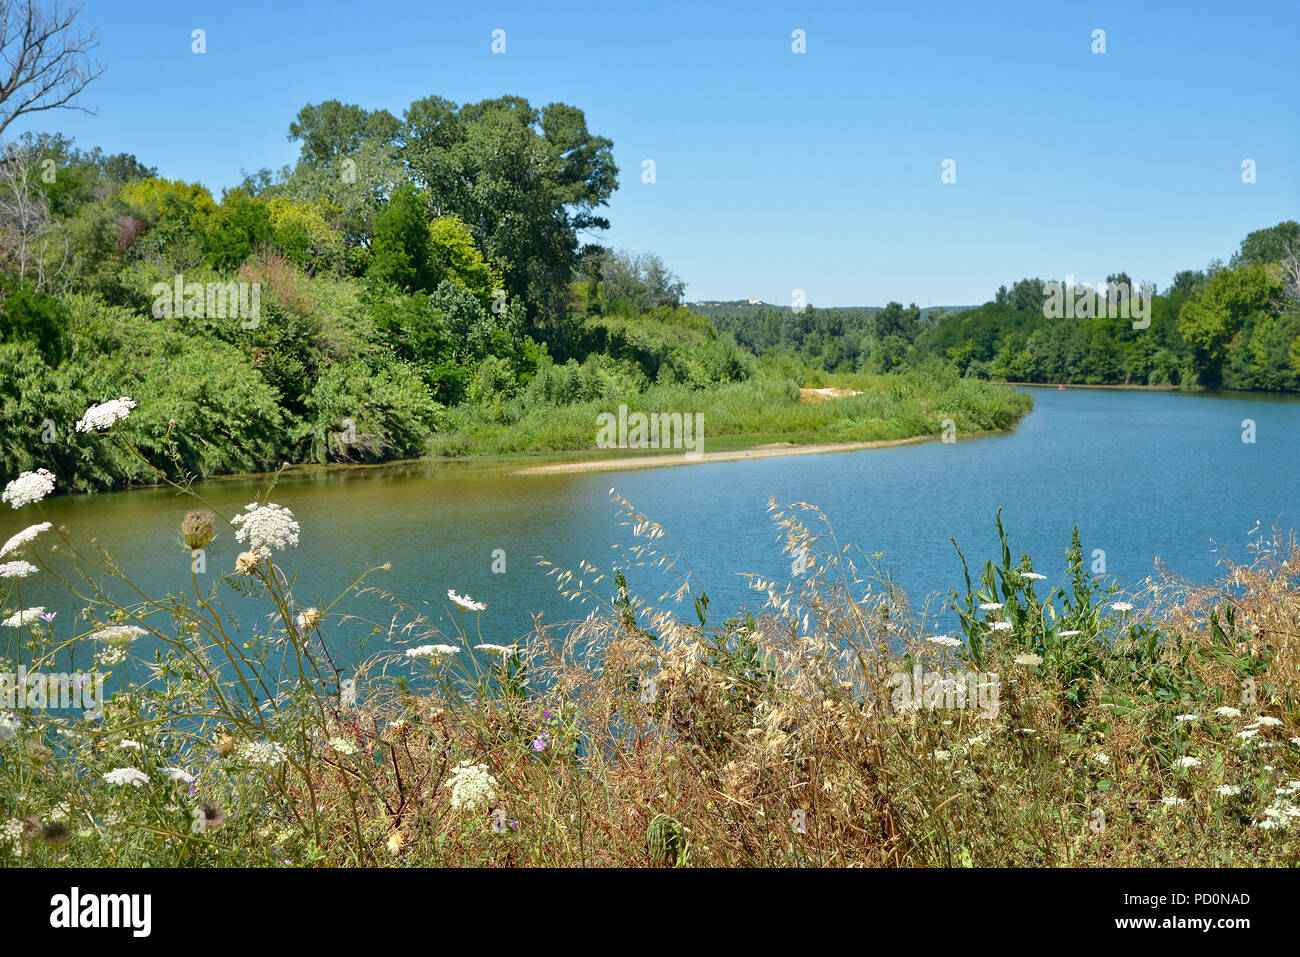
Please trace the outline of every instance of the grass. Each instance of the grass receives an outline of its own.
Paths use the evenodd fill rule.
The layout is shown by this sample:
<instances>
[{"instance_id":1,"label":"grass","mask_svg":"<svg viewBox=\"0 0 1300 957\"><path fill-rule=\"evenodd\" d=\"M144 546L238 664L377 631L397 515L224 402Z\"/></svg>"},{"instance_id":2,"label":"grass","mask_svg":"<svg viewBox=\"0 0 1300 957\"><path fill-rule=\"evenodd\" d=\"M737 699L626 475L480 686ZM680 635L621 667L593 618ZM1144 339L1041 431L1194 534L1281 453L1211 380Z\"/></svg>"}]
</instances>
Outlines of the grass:
<instances>
[{"instance_id":1,"label":"grass","mask_svg":"<svg viewBox=\"0 0 1300 957\"><path fill-rule=\"evenodd\" d=\"M1259 537L1247 563L1226 565L1221 582L1198 586L1161 576L1136 595L1120 596L1091 578L1076 534L1064 581L1051 585L1013 554L1000 520L1001 552L953 589L959 631L936 642L928 609L915 609L808 504L769 508L792 571L788 582L750 578L756 609L723 616L710 606L702 579L660 526L615 495L630 537L606 568L547 569L582 618L539 627L510 648L479 648L492 613L454 605L456 628L440 633L423 603L404 603L359 577L332 604L307 610L293 597L292 551L267 551L211 585L118 605L92 582L119 577L109 555L79 552L64 530L49 531L85 574L66 582L86 609L72 626L32 621L14 631L8 667L48 668L58 655L89 646L120 684L96 721L73 720L34 706L0 720L0 861L25 866L1187 866L1294 865L1300 857L1300 634L1300 548L1293 537ZM326 638L372 631L390 648L349 674L333 667ZM222 603L231 593L262 601L267 628L246 634ZM347 597L362 593L387 599L392 616L364 623L347 614ZM162 648L145 655L104 628L133 624ZM671 579L668 593L647 596L635 583L652 568ZM49 575L37 541L19 550Z\"/></svg>"},{"instance_id":2,"label":"grass","mask_svg":"<svg viewBox=\"0 0 1300 957\"><path fill-rule=\"evenodd\" d=\"M932 370L883 376L855 374L819 378L817 382L860 390L864 394L826 402L801 401L796 381L776 378L761 378L700 388L677 385L653 385L643 391L623 390L615 379L600 397L558 405L538 402L526 397L459 406L446 412L431 447L435 455L492 455L593 449L600 413L616 413L621 403L630 411L703 413L707 450L729 448L717 440L742 439L740 446L753 440L805 444L889 440L941 434L949 418L959 434L1009 429L1032 408L1032 398L1001 385L956 376L950 367L936 366Z\"/></svg>"}]
</instances>

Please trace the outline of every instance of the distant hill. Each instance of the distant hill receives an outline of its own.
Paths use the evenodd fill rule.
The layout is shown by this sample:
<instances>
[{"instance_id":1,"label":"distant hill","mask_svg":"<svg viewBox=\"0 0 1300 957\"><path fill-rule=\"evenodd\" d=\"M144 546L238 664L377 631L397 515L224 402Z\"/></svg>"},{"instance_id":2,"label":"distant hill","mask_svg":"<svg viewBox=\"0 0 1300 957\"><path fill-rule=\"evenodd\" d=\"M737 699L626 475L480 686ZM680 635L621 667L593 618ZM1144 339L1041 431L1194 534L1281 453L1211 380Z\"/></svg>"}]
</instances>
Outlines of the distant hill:
<instances>
[{"instance_id":1,"label":"distant hill","mask_svg":"<svg viewBox=\"0 0 1300 957\"><path fill-rule=\"evenodd\" d=\"M692 311L712 318L717 316L740 317L756 314L763 310L774 309L791 312L792 306L768 303L752 300L717 301L703 300L685 304ZM820 311L835 312L845 315L857 315L869 317L881 311L884 307L868 306L820 306L811 303L808 308ZM978 308L978 305L960 305L956 306L927 306L920 311L925 316L941 310L949 313Z\"/></svg>"}]
</instances>

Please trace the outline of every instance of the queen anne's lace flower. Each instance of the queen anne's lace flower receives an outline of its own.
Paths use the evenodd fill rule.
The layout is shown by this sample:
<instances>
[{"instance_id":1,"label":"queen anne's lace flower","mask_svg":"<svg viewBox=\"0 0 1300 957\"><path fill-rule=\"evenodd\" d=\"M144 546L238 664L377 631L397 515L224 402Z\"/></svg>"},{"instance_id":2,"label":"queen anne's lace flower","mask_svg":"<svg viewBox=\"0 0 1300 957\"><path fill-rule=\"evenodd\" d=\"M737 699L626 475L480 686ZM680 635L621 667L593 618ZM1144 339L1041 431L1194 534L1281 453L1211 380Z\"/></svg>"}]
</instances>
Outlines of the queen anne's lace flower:
<instances>
[{"instance_id":1,"label":"queen anne's lace flower","mask_svg":"<svg viewBox=\"0 0 1300 957\"><path fill-rule=\"evenodd\" d=\"M449 778L446 786L452 790L451 803L452 807L473 810L486 807L495 799L497 782L490 773L487 766L466 760L460 763Z\"/></svg>"},{"instance_id":2,"label":"queen anne's lace flower","mask_svg":"<svg viewBox=\"0 0 1300 957\"><path fill-rule=\"evenodd\" d=\"M169 782L187 785L193 784L195 779L193 775L184 769L172 767L160 769L160 773L163 778Z\"/></svg>"},{"instance_id":3,"label":"queen anne's lace flower","mask_svg":"<svg viewBox=\"0 0 1300 957\"><path fill-rule=\"evenodd\" d=\"M39 619L45 610L44 606L36 606L22 610L7 618L3 622L4 625L15 628L23 627Z\"/></svg>"},{"instance_id":4,"label":"queen anne's lace flower","mask_svg":"<svg viewBox=\"0 0 1300 957\"><path fill-rule=\"evenodd\" d=\"M103 431L110 428L118 421L126 419L130 415L130 410L136 407L136 403L127 396L89 407L81 419L75 425L77 432L84 432Z\"/></svg>"},{"instance_id":5,"label":"queen anne's lace flower","mask_svg":"<svg viewBox=\"0 0 1300 957\"><path fill-rule=\"evenodd\" d=\"M352 755L356 754L358 749L355 743L341 737L336 736L329 739L328 743L330 748L337 753L345 755Z\"/></svg>"},{"instance_id":6,"label":"queen anne's lace flower","mask_svg":"<svg viewBox=\"0 0 1300 957\"><path fill-rule=\"evenodd\" d=\"M55 484L54 474L43 468L33 471L24 471L15 479L9 482L0 496L0 500L8 503L15 509L28 504L39 502L52 492Z\"/></svg>"},{"instance_id":7,"label":"queen anne's lace flower","mask_svg":"<svg viewBox=\"0 0 1300 957\"><path fill-rule=\"evenodd\" d=\"M144 772L135 768L118 768L104 774L103 778L107 783L117 786L128 786L141 787L149 782L149 776Z\"/></svg>"},{"instance_id":8,"label":"queen anne's lace flower","mask_svg":"<svg viewBox=\"0 0 1300 957\"><path fill-rule=\"evenodd\" d=\"M37 572L38 568L30 563L25 561L19 560L0 564L0 577L9 578L25 578Z\"/></svg>"},{"instance_id":9,"label":"queen anne's lace flower","mask_svg":"<svg viewBox=\"0 0 1300 957\"><path fill-rule=\"evenodd\" d=\"M16 737L20 727L19 720L16 715L6 714L0 714L0 743L5 743L12 740Z\"/></svg>"},{"instance_id":10,"label":"queen anne's lace flower","mask_svg":"<svg viewBox=\"0 0 1300 957\"><path fill-rule=\"evenodd\" d=\"M288 545L296 546L299 542L300 526L289 509L270 503L259 505L254 502L246 506L246 513L238 514L231 519L231 524L237 527L236 540L249 543L255 551L269 552L271 548L283 549Z\"/></svg>"},{"instance_id":11,"label":"queen anne's lace flower","mask_svg":"<svg viewBox=\"0 0 1300 957\"><path fill-rule=\"evenodd\" d=\"M147 634L146 629L133 625L114 625L100 629L89 635L89 639L117 645L129 644L137 638Z\"/></svg>"},{"instance_id":12,"label":"queen anne's lace flower","mask_svg":"<svg viewBox=\"0 0 1300 957\"><path fill-rule=\"evenodd\" d=\"M407 658L430 658L453 655L459 653L461 649L453 646L442 644L429 644L407 649L406 654Z\"/></svg>"},{"instance_id":13,"label":"queen anne's lace flower","mask_svg":"<svg viewBox=\"0 0 1300 957\"><path fill-rule=\"evenodd\" d=\"M962 645L962 641L951 635L931 635L925 640L947 647L958 647Z\"/></svg>"},{"instance_id":14,"label":"queen anne's lace flower","mask_svg":"<svg viewBox=\"0 0 1300 957\"><path fill-rule=\"evenodd\" d=\"M43 522L28 527L11 537L0 550L0 557L4 557L16 551L22 546L34 540L38 535L52 527L50 522Z\"/></svg>"},{"instance_id":15,"label":"queen anne's lace flower","mask_svg":"<svg viewBox=\"0 0 1300 957\"><path fill-rule=\"evenodd\" d=\"M509 657L518 653L518 648L515 646L506 646L498 644L486 643L474 646L478 650L483 650L495 654L499 654L505 657Z\"/></svg>"},{"instance_id":16,"label":"queen anne's lace flower","mask_svg":"<svg viewBox=\"0 0 1300 957\"><path fill-rule=\"evenodd\" d=\"M1201 765L1200 759L1190 756L1181 756L1173 762L1173 767L1184 768L1195 768Z\"/></svg>"},{"instance_id":17,"label":"queen anne's lace flower","mask_svg":"<svg viewBox=\"0 0 1300 957\"><path fill-rule=\"evenodd\" d=\"M486 608L486 604L473 600L469 595L458 595L454 590L449 589L447 593L449 599L454 603L465 610L476 611L482 611Z\"/></svg>"},{"instance_id":18,"label":"queen anne's lace flower","mask_svg":"<svg viewBox=\"0 0 1300 957\"><path fill-rule=\"evenodd\" d=\"M277 743L268 741L246 742L240 746L236 755L246 763L270 766L277 766L286 760L287 755L283 747Z\"/></svg>"},{"instance_id":19,"label":"queen anne's lace flower","mask_svg":"<svg viewBox=\"0 0 1300 957\"><path fill-rule=\"evenodd\" d=\"M1016 664L1035 667L1042 664L1043 659L1039 655L1031 653L1025 653L1017 656L1014 660Z\"/></svg>"}]
</instances>

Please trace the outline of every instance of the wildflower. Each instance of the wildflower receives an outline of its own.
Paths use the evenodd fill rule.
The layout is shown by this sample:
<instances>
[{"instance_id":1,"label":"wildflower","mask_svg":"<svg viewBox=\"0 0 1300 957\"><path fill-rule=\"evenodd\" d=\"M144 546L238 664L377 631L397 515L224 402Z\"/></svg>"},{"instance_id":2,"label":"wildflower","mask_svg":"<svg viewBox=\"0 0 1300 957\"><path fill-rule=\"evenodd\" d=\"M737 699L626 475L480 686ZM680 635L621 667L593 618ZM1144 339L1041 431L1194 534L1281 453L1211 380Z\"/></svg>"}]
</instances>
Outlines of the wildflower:
<instances>
[{"instance_id":1,"label":"wildflower","mask_svg":"<svg viewBox=\"0 0 1300 957\"><path fill-rule=\"evenodd\" d=\"M237 557L235 564L235 572L242 576L248 576L257 568L261 560L260 554L255 550L251 550L240 553Z\"/></svg>"},{"instance_id":2,"label":"wildflower","mask_svg":"<svg viewBox=\"0 0 1300 957\"><path fill-rule=\"evenodd\" d=\"M39 568L31 563L21 560L0 564L0 577L7 578L25 578L37 572Z\"/></svg>"},{"instance_id":3,"label":"wildflower","mask_svg":"<svg viewBox=\"0 0 1300 957\"><path fill-rule=\"evenodd\" d=\"M452 808L464 808L470 810L486 806L495 800L497 783L494 777L490 774L487 766L466 760L460 763L449 778L446 786L452 790L451 802Z\"/></svg>"},{"instance_id":4,"label":"wildflower","mask_svg":"<svg viewBox=\"0 0 1300 957\"><path fill-rule=\"evenodd\" d=\"M1275 727L1283 724L1282 720L1275 717L1267 716L1260 716L1254 723L1255 725L1267 727Z\"/></svg>"},{"instance_id":5,"label":"wildflower","mask_svg":"<svg viewBox=\"0 0 1300 957\"><path fill-rule=\"evenodd\" d=\"M189 512L181 526L182 537L188 547L192 550L202 549L212 542L215 536L214 514L208 510L194 510Z\"/></svg>"},{"instance_id":6,"label":"wildflower","mask_svg":"<svg viewBox=\"0 0 1300 957\"><path fill-rule=\"evenodd\" d=\"M443 644L429 644L407 649L406 654L407 658L432 658L440 656L448 656L459 653L461 649Z\"/></svg>"},{"instance_id":7,"label":"wildflower","mask_svg":"<svg viewBox=\"0 0 1300 957\"><path fill-rule=\"evenodd\" d=\"M1073 637L1082 634L1082 632L1077 630L1069 630L1065 631L1062 631L1058 633L1060 637Z\"/></svg>"},{"instance_id":8,"label":"wildflower","mask_svg":"<svg viewBox=\"0 0 1300 957\"><path fill-rule=\"evenodd\" d=\"M1227 706L1222 706L1215 709L1215 714L1221 717L1228 718L1239 718L1243 715L1238 709Z\"/></svg>"},{"instance_id":9,"label":"wildflower","mask_svg":"<svg viewBox=\"0 0 1300 957\"><path fill-rule=\"evenodd\" d=\"M933 753L933 758L937 761L947 761L951 759L951 752L947 750L935 750Z\"/></svg>"},{"instance_id":10,"label":"wildflower","mask_svg":"<svg viewBox=\"0 0 1300 957\"><path fill-rule=\"evenodd\" d=\"M979 605L980 610L988 612L989 611L996 611L1000 610L1005 606L1001 603L997 602L987 602Z\"/></svg>"},{"instance_id":11,"label":"wildflower","mask_svg":"<svg viewBox=\"0 0 1300 957\"><path fill-rule=\"evenodd\" d=\"M1199 714L1193 713L1188 713L1175 716L1175 721L1181 723L1189 722L1199 720Z\"/></svg>"},{"instance_id":12,"label":"wildflower","mask_svg":"<svg viewBox=\"0 0 1300 957\"><path fill-rule=\"evenodd\" d=\"M1044 580L1047 576L1034 572L1023 572L1022 576L1024 579L1033 581Z\"/></svg>"},{"instance_id":13,"label":"wildflower","mask_svg":"<svg viewBox=\"0 0 1300 957\"><path fill-rule=\"evenodd\" d=\"M148 634L146 629L133 625L116 625L102 628L87 636L89 640L93 640L115 645L125 645L129 644L139 637Z\"/></svg>"},{"instance_id":14,"label":"wildflower","mask_svg":"<svg viewBox=\"0 0 1300 957\"><path fill-rule=\"evenodd\" d=\"M533 751L540 752L546 749L549 736L546 732L541 732L536 739L532 742Z\"/></svg>"},{"instance_id":15,"label":"wildflower","mask_svg":"<svg viewBox=\"0 0 1300 957\"><path fill-rule=\"evenodd\" d=\"M129 739L123 739L119 744L119 748L127 750L146 750L145 746L141 743L137 741Z\"/></svg>"},{"instance_id":16,"label":"wildflower","mask_svg":"<svg viewBox=\"0 0 1300 957\"><path fill-rule=\"evenodd\" d=\"M48 624L52 623L53 619L57 616L57 612L46 612L40 616L42 620Z\"/></svg>"},{"instance_id":17,"label":"wildflower","mask_svg":"<svg viewBox=\"0 0 1300 957\"><path fill-rule=\"evenodd\" d=\"M295 623L299 631L306 633L312 631L319 624L323 617L322 613L319 609L312 607L304 610L296 616Z\"/></svg>"},{"instance_id":18,"label":"wildflower","mask_svg":"<svg viewBox=\"0 0 1300 957\"><path fill-rule=\"evenodd\" d=\"M518 648L515 646L506 646L497 644L485 643L474 646L478 650L484 650L495 654L499 654L505 657L509 657L518 653Z\"/></svg>"},{"instance_id":19,"label":"wildflower","mask_svg":"<svg viewBox=\"0 0 1300 957\"><path fill-rule=\"evenodd\" d=\"M1190 756L1181 756L1173 762L1173 767L1184 768L1194 768L1201 766L1201 761L1197 758Z\"/></svg>"},{"instance_id":20,"label":"wildflower","mask_svg":"<svg viewBox=\"0 0 1300 957\"><path fill-rule=\"evenodd\" d=\"M1175 806L1182 805L1187 803L1186 799L1174 796L1167 796L1162 798L1162 804L1169 806Z\"/></svg>"},{"instance_id":21,"label":"wildflower","mask_svg":"<svg viewBox=\"0 0 1300 957\"><path fill-rule=\"evenodd\" d=\"M1012 623L1004 621L997 621L990 624L991 630L1000 632L1003 631L1007 631L1012 629Z\"/></svg>"},{"instance_id":22,"label":"wildflower","mask_svg":"<svg viewBox=\"0 0 1300 957\"><path fill-rule=\"evenodd\" d=\"M120 646L112 646L98 651L95 656L96 664L102 667L109 667L120 663L125 660L127 654L126 649Z\"/></svg>"},{"instance_id":23,"label":"wildflower","mask_svg":"<svg viewBox=\"0 0 1300 957\"><path fill-rule=\"evenodd\" d=\"M1026 653L1017 656L1014 660L1015 663L1021 665L1035 667L1042 664L1043 659L1038 654Z\"/></svg>"},{"instance_id":24,"label":"wildflower","mask_svg":"<svg viewBox=\"0 0 1300 957\"><path fill-rule=\"evenodd\" d=\"M1123 602L1112 603L1110 607L1112 610L1122 613L1132 611L1134 607L1131 603Z\"/></svg>"},{"instance_id":25,"label":"wildflower","mask_svg":"<svg viewBox=\"0 0 1300 957\"><path fill-rule=\"evenodd\" d=\"M15 628L24 627L28 625L32 622L38 620L45 610L44 606L37 606L28 608L16 613L3 621L4 625Z\"/></svg>"},{"instance_id":26,"label":"wildflower","mask_svg":"<svg viewBox=\"0 0 1300 957\"><path fill-rule=\"evenodd\" d=\"M1237 733L1237 736L1244 741L1249 740L1259 733L1259 729L1255 728L1251 728Z\"/></svg>"},{"instance_id":27,"label":"wildflower","mask_svg":"<svg viewBox=\"0 0 1300 957\"><path fill-rule=\"evenodd\" d=\"M20 727L19 719L16 715L8 714L0 714L0 743L6 743L16 737Z\"/></svg>"},{"instance_id":28,"label":"wildflower","mask_svg":"<svg viewBox=\"0 0 1300 957\"><path fill-rule=\"evenodd\" d=\"M449 599L458 606L465 610L481 612L487 607L484 603L474 601L469 595L458 595L454 590L449 589L447 593Z\"/></svg>"},{"instance_id":29,"label":"wildflower","mask_svg":"<svg viewBox=\"0 0 1300 957\"><path fill-rule=\"evenodd\" d=\"M14 510L25 505L40 502L53 490L55 483L54 475L44 468L34 471L24 471L15 479L9 482L0 496L0 500L8 502Z\"/></svg>"},{"instance_id":30,"label":"wildflower","mask_svg":"<svg viewBox=\"0 0 1300 957\"><path fill-rule=\"evenodd\" d=\"M275 742L263 741L261 742L246 742L239 747L236 756L247 763L256 765L277 766L286 760L287 755L283 747Z\"/></svg>"},{"instance_id":31,"label":"wildflower","mask_svg":"<svg viewBox=\"0 0 1300 957\"><path fill-rule=\"evenodd\" d=\"M345 755L353 755L357 753L358 748L354 743L338 736L329 738L329 745L331 749L337 753Z\"/></svg>"},{"instance_id":32,"label":"wildflower","mask_svg":"<svg viewBox=\"0 0 1300 957\"><path fill-rule=\"evenodd\" d=\"M128 397L123 396L117 399L89 407L81 419L77 421L75 428L79 432L103 431L113 426L117 422L125 419L130 415L130 410L136 407L136 403Z\"/></svg>"},{"instance_id":33,"label":"wildflower","mask_svg":"<svg viewBox=\"0 0 1300 957\"><path fill-rule=\"evenodd\" d=\"M194 820L190 830L195 834L201 834L219 829L225 822L225 815L221 809L209 804L204 804L193 809L191 813Z\"/></svg>"},{"instance_id":34,"label":"wildflower","mask_svg":"<svg viewBox=\"0 0 1300 957\"><path fill-rule=\"evenodd\" d=\"M260 506L255 502L246 506L247 512L233 516L230 523L238 528L235 536L238 541L246 542L256 551L268 554L272 548L282 550L288 545L296 546L299 542L300 526L289 509L270 503Z\"/></svg>"},{"instance_id":35,"label":"wildflower","mask_svg":"<svg viewBox=\"0 0 1300 957\"><path fill-rule=\"evenodd\" d=\"M194 784L195 776L181 768L171 767L160 769L160 773L168 782L186 785Z\"/></svg>"},{"instance_id":36,"label":"wildflower","mask_svg":"<svg viewBox=\"0 0 1300 957\"><path fill-rule=\"evenodd\" d=\"M1242 788L1239 786L1226 784L1217 786L1215 790L1218 794L1226 796L1235 796L1241 793Z\"/></svg>"},{"instance_id":37,"label":"wildflower","mask_svg":"<svg viewBox=\"0 0 1300 957\"><path fill-rule=\"evenodd\" d=\"M962 641L950 635L931 635L925 640L948 647L958 647L962 645Z\"/></svg>"},{"instance_id":38,"label":"wildflower","mask_svg":"<svg viewBox=\"0 0 1300 957\"><path fill-rule=\"evenodd\" d=\"M1093 759L1096 763L1103 764L1108 764L1111 760L1110 756L1102 752L1098 752L1093 755Z\"/></svg>"},{"instance_id":39,"label":"wildflower","mask_svg":"<svg viewBox=\"0 0 1300 957\"><path fill-rule=\"evenodd\" d=\"M142 787L150 781L146 773L135 768L122 767L103 774L103 779L108 783L115 786L125 786Z\"/></svg>"},{"instance_id":40,"label":"wildflower","mask_svg":"<svg viewBox=\"0 0 1300 957\"><path fill-rule=\"evenodd\" d=\"M394 831L389 836L386 843L387 850L390 855L395 857L400 853L403 842L403 838L400 831Z\"/></svg>"},{"instance_id":41,"label":"wildflower","mask_svg":"<svg viewBox=\"0 0 1300 957\"><path fill-rule=\"evenodd\" d=\"M0 549L0 557L4 557L17 550L22 546L31 542L39 535L53 526L48 522L42 522L28 527L12 536Z\"/></svg>"}]
</instances>

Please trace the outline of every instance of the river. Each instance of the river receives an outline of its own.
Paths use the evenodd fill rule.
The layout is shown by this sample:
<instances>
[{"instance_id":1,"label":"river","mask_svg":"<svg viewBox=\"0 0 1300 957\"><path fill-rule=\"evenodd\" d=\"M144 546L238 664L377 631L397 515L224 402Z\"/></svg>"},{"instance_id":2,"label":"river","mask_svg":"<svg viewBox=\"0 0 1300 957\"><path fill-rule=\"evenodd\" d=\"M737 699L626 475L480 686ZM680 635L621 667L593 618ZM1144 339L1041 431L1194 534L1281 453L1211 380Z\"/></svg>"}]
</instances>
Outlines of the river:
<instances>
[{"instance_id":1,"label":"river","mask_svg":"<svg viewBox=\"0 0 1300 957\"><path fill-rule=\"evenodd\" d=\"M509 643L529 631L532 611L554 621L580 614L536 564L538 555L569 569L582 559L607 567L613 543L631 540L608 493L612 487L666 528L703 580L715 615L758 604L737 572L789 578L790 567L765 510L768 500L814 502L829 515L838 537L882 558L913 601L960 584L961 566L949 538L956 538L975 568L996 555L995 511L1001 506L1014 557L1028 551L1051 584L1062 571L1072 526L1078 524L1086 554L1104 549L1107 573L1128 586L1149 574L1157 557L1172 571L1195 581L1209 581L1225 551L1241 559L1255 524L1300 527L1300 398L1080 389L1030 388L1037 405L1013 432L1003 435L842 453L585 474L517 475L510 468L462 462L325 472L282 478L271 499L293 510L302 526L301 543L276 559L300 576L294 592L303 604L327 604L362 567L392 563L369 581L444 615L448 587L488 604L481 621L483 641ZM67 525L78 544L96 536L146 594L189 588L190 555L179 545L178 524L192 504L171 490L144 489L43 502L48 520ZM59 612L58 633L68 632L82 604L44 574L23 581L23 605L41 604ZM230 515L255 497L266 479L205 483L203 495ZM241 548L228 527L207 550L207 581L231 567ZM362 626L345 623L328 629L329 643L341 661L356 660ZM0 541L39 518L32 507L4 512ZM375 602L350 599L341 608L382 616ZM630 577L658 597L662 580L642 574ZM1255 442L1243 442L1244 419L1253 421ZM56 539L47 533L38 543L44 555Z\"/></svg>"}]
</instances>

